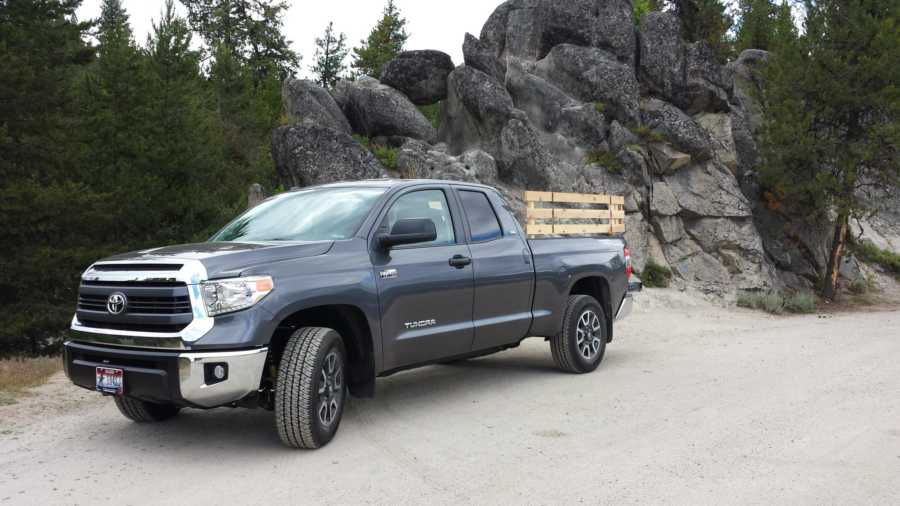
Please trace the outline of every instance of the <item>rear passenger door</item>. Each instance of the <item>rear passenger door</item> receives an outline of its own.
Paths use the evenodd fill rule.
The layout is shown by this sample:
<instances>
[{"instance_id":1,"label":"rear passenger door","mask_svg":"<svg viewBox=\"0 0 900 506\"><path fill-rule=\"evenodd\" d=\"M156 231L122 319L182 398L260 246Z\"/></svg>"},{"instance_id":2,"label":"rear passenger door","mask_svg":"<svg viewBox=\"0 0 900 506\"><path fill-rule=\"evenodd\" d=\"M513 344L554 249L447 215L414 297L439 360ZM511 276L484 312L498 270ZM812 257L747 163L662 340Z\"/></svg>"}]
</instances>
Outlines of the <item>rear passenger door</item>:
<instances>
[{"instance_id":1,"label":"rear passenger door","mask_svg":"<svg viewBox=\"0 0 900 506\"><path fill-rule=\"evenodd\" d=\"M501 208L502 202L499 196L488 190L462 187L455 188L466 218L467 237L474 264L475 286L473 316L475 331L473 350L482 350L516 342L525 336L531 324L531 310L534 276L530 252L516 227L508 221L499 219L506 211Z\"/></svg>"}]
</instances>

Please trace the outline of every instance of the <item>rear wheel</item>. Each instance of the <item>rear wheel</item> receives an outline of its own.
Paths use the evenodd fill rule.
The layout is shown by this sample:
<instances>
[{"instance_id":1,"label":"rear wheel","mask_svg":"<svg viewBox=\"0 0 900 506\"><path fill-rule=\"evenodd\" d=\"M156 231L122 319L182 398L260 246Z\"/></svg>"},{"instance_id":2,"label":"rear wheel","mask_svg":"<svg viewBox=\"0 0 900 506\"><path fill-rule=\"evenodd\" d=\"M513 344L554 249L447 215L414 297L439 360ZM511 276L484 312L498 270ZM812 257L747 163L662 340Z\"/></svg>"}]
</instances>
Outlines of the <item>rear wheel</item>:
<instances>
[{"instance_id":1,"label":"rear wheel","mask_svg":"<svg viewBox=\"0 0 900 506\"><path fill-rule=\"evenodd\" d=\"M159 422L169 419L177 415L181 408L171 404L158 404L122 396L115 396L114 401L121 414L133 421L140 423Z\"/></svg>"},{"instance_id":2,"label":"rear wheel","mask_svg":"<svg viewBox=\"0 0 900 506\"><path fill-rule=\"evenodd\" d=\"M346 356L341 336L332 329L313 327L297 329L288 341L281 359L276 387L275 407L277 428L282 442L290 447L311 449L323 446L333 438L340 424L347 395L346 372Z\"/></svg>"},{"instance_id":3,"label":"rear wheel","mask_svg":"<svg viewBox=\"0 0 900 506\"><path fill-rule=\"evenodd\" d=\"M565 310L561 332L551 339L551 349L554 361L559 368L567 372L580 373L586 373L594 370L598 367L604 356L607 339L607 327L606 316L599 302L591 296L585 295L574 295L569 297L567 305Z\"/></svg>"}]
</instances>

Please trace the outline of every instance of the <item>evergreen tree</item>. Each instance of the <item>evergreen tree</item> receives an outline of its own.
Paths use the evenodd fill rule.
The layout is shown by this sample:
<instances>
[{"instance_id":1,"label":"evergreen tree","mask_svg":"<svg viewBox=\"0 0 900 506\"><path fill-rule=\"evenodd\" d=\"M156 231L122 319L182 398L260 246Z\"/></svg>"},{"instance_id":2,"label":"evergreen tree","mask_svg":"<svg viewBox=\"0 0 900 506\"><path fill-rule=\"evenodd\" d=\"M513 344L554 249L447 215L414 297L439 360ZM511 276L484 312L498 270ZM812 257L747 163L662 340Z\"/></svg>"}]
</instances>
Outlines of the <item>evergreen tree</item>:
<instances>
[{"instance_id":1,"label":"evergreen tree","mask_svg":"<svg viewBox=\"0 0 900 506\"><path fill-rule=\"evenodd\" d=\"M349 51L346 45L346 36L343 32L335 37L333 26L333 22L329 22L323 37L315 39L317 48L314 59L315 63L310 69L316 77L316 81L322 86L328 89L333 88L346 70L345 60Z\"/></svg>"},{"instance_id":2,"label":"evergreen tree","mask_svg":"<svg viewBox=\"0 0 900 506\"><path fill-rule=\"evenodd\" d=\"M282 80L293 73L299 64L300 58L290 47L290 43L282 32L284 14L289 7L284 0L180 0L188 10L188 18L192 27L204 40L212 56L222 56L221 50L228 51L233 60L251 69L256 84L273 75Z\"/></svg>"},{"instance_id":3,"label":"evergreen tree","mask_svg":"<svg viewBox=\"0 0 900 506\"><path fill-rule=\"evenodd\" d=\"M719 60L724 62L733 53L729 34L733 21L727 12L727 6L721 0L671 0L671 4L674 11L682 21L682 35L688 42L706 41L714 50Z\"/></svg>"},{"instance_id":4,"label":"evergreen tree","mask_svg":"<svg viewBox=\"0 0 900 506\"><path fill-rule=\"evenodd\" d=\"M894 188L900 176L900 65L900 3L875 0L805 0L805 29L802 36L777 40L765 72L766 85L763 94L767 117L762 143L764 162L760 170L764 186L789 209L804 213L810 219L832 216L833 238L827 263L823 268L823 296L835 298L839 265L847 243L849 220L878 210L878 191Z\"/></svg>"},{"instance_id":5,"label":"evergreen tree","mask_svg":"<svg viewBox=\"0 0 900 506\"><path fill-rule=\"evenodd\" d=\"M794 36L795 30L790 6L785 0L778 5L772 0L739 0L737 14L735 49L737 53L747 49L756 49L769 50L778 38Z\"/></svg>"},{"instance_id":6,"label":"evergreen tree","mask_svg":"<svg viewBox=\"0 0 900 506\"><path fill-rule=\"evenodd\" d=\"M82 147L75 133L81 130L80 114L72 85L75 78L92 59L94 51L83 42L90 25L76 21L75 12L81 2L76 0L43 1L7 0L0 3L0 160L0 356L15 351L40 352L46 339L59 335L70 319L79 270L92 260L94 252L83 235L105 219L91 211L99 200L91 189L76 182Z\"/></svg>"},{"instance_id":7,"label":"evergreen tree","mask_svg":"<svg viewBox=\"0 0 900 506\"><path fill-rule=\"evenodd\" d=\"M406 29L407 21L401 15L393 0L388 0L381 18L372 30L366 40L362 40L359 47L353 49L354 61L351 66L357 70L357 74L380 78L383 67L402 51L409 35Z\"/></svg>"}]
</instances>

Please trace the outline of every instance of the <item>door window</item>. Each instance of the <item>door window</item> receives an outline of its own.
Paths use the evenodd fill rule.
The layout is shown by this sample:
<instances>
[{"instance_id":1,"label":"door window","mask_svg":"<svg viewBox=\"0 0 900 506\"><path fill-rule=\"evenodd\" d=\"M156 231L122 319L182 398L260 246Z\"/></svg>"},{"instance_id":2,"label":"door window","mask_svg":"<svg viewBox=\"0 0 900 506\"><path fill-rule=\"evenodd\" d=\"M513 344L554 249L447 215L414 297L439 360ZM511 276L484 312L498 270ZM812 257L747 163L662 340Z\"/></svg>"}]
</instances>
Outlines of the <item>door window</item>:
<instances>
[{"instance_id":1,"label":"door window","mask_svg":"<svg viewBox=\"0 0 900 506\"><path fill-rule=\"evenodd\" d=\"M456 240L451 216L444 192L440 190L422 190L405 194L395 201L385 218L382 227L389 232L397 221L408 219L429 219L433 221L436 229L437 237L435 241L419 244L415 246L438 246L455 244Z\"/></svg>"},{"instance_id":2,"label":"door window","mask_svg":"<svg viewBox=\"0 0 900 506\"><path fill-rule=\"evenodd\" d=\"M502 236L502 231L497 217L486 195L481 192L463 190L459 192L463 207L468 220L472 242L484 242L493 240Z\"/></svg>"}]
</instances>

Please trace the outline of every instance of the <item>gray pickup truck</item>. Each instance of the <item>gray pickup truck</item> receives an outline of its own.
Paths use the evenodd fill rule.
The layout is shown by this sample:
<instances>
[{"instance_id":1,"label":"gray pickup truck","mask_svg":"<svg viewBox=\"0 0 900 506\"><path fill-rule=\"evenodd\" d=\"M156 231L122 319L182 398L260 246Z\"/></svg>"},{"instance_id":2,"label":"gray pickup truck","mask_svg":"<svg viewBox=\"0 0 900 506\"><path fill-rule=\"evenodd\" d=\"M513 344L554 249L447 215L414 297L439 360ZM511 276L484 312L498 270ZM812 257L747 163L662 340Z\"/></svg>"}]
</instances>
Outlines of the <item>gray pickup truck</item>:
<instances>
[{"instance_id":1,"label":"gray pickup truck","mask_svg":"<svg viewBox=\"0 0 900 506\"><path fill-rule=\"evenodd\" d=\"M137 422L160 421L175 416L181 408L260 407L274 410L278 432L285 445L312 449L330 442L338 428L347 396L374 397L376 377L428 364L451 362L515 347L528 336L548 339L554 361L563 372L584 373L596 370L613 335L613 322L628 315L639 283L629 284L631 270L628 250L619 238L573 238L528 240L501 195L488 186L442 181L376 180L318 186L277 195L240 216L205 243L165 247L119 255L94 263L82 275L70 340L65 343L65 372L76 385L113 396L120 413Z\"/></svg>"}]
</instances>

